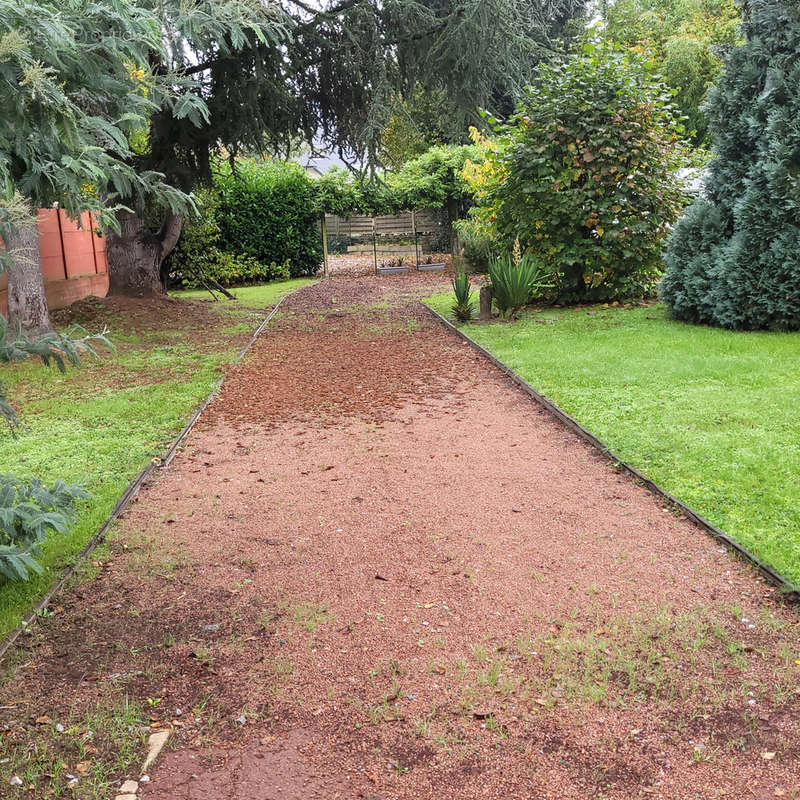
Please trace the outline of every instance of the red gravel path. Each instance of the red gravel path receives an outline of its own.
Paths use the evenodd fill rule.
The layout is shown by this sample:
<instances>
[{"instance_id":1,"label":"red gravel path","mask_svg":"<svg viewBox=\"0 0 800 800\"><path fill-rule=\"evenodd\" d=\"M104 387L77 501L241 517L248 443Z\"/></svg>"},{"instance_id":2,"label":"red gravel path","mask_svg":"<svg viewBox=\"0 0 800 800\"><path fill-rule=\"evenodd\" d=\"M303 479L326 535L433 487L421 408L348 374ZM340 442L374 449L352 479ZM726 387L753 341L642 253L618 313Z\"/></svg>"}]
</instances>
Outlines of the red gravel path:
<instances>
[{"instance_id":1,"label":"red gravel path","mask_svg":"<svg viewBox=\"0 0 800 800\"><path fill-rule=\"evenodd\" d=\"M752 571L613 468L420 309L414 298L430 293L436 278L417 276L405 280L339 279L299 292L228 380L185 451L147 492L122 525L117 557L48 630L53 651L72 638L73 648L58 666L41 654L33 693L53 695L73 685L77 667L98 677L143 671L126 683L126 692L162 698L161 724L175 723L179 748L164 758L143 795L151 800L351 798L465 800L471 798L765 798L798 796L800 743L798 619ZM156 651L143 645L169 631L174 641ZM168 558L171 567L152 566L152 558Z\"/></svg>"}]
</instances>

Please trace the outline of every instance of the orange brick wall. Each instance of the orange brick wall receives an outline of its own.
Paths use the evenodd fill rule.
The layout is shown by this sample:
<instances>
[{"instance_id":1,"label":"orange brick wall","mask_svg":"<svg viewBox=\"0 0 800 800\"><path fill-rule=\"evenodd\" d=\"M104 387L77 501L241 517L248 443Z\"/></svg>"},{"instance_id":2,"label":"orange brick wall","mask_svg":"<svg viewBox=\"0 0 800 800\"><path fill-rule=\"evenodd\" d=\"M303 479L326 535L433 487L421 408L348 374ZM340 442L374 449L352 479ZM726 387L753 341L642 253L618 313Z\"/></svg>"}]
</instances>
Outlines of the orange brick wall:
<instances>
[{"instance_id":1,"label":"orange brick wall","mask_svg":"<svg viewBox=\"0 0 800 800\"><path fill-rule=\"evenodd\" d=\"M81 228L67 216L63 210L42 209L37 212L42 268L48 305L52 309L59 309L90 295L104 297L108 291L108 269L105 238L92 232L91 218L88 213L83 215ZM0 313L7 314L7 277L0 274Z\"/></svg>"}]
</instances>

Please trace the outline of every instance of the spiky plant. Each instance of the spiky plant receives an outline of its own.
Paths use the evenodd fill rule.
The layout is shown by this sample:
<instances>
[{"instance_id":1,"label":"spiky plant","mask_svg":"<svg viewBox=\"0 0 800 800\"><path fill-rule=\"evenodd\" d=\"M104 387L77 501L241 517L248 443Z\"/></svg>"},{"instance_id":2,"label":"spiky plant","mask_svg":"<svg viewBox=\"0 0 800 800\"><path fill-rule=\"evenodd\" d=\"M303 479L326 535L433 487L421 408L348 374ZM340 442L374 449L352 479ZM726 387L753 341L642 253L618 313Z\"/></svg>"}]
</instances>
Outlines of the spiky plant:
<instances>
[{"instance_id":1,"label":"spiky plant","mask_svg":"<svg viewBox=\"0 0 800 800\"><path fill-rule=\"evenodd\" d=\"M522 255L516 252L511 255L505 255L490 262L489 271L493 299L502 318L511 320L530 300L535 293L552 287L553 271L542 262L528 254Z\"/></svg>"},{"instance_id":2,"label":"spiky plant","mask_svg":"<svg viewBox=\"0 0 800 800\"><path fill-rule=\"evenodd\" d=\"M452 284L455 296L455 302L452 307L453 314L458 321L463 322L467 322L472 318L475 307L475 303L474 294L471 290L471 285L468 276L464 270L456 275L452 281Z\"/></svg>"}]
</instances>

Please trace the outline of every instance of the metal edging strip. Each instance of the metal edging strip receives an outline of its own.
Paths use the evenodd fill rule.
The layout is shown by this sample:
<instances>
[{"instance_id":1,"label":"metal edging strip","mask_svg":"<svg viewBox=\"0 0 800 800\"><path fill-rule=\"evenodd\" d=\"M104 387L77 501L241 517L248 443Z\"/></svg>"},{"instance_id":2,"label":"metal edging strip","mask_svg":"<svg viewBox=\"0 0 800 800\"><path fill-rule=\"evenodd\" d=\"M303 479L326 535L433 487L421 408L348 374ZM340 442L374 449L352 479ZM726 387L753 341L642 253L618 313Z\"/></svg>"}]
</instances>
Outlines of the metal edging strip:
<instances>
[{"instance_id":1,"label":"metal edging strip","mask_svg":"<svg viewBox=\"0 0 800 800\"><path fill-rule=\"evenodd\" d=\"M74 559L74 563L67 567L56 582L23 620L22 624L10 633L0 646L0 663L19 637L31 624L36 618L38 612L49 604L53 597L60 593L68 581L75 573L77 564L84 560L105 538L110 528L127 507L156 468L165 468L170 465L182 444L194 427L202 414L216 397L225 379L223 375L218 381L211 392L199 406L162 458L153 459L131 482L104 523ZM249 342L230 364L239 364L244 357L280 309L286 299L313 284L308 284L283 296L263 321Z\"/></svg>"},{"instance_id":2,"label":"metal edging strip","mask_svg":"<svg viewBox=\"0 0 800 800\"><path fill-rule=\"evenodd\" d=\"M521 389L564 425L597 450L620 470L629 474L656 496L664 500L671 507L681 511L684 516L749 562L771 583L779 588L784 598L795 603L800 602L800 587L788 580L719 528L643 474L639 470L623 461L601 440L585 428L580 423L535 389L515 371L431 307L422 303L438 322L461 338L507 376Z\"/></svg>"}]
</instances>

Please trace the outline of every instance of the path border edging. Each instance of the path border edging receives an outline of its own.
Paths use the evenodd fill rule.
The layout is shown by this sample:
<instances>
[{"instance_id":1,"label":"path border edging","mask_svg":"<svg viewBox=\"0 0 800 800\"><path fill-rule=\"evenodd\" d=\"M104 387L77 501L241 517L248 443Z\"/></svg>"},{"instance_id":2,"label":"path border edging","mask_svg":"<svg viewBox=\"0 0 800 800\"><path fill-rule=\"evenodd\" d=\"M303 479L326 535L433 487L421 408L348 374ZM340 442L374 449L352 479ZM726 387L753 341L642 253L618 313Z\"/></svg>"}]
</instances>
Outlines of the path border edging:
<instances>
[{"instance_id":1,"label":"path border edging","mask_svg":"<svg viewBox=\"0 0 800 800\"><path fill-rule=\"evenodd\" d=\"M214 386L209 394L200 404L162 457L156 457L134 477L104 522L78 554L73 557L73 562L62 571L61 575L42 598L31 610L18 627L7 635L0 646L0 663L22 633L27 630L37 617L38 612L47 606L53 598L63 590L66 584L74 575L77 567L98 545L104 541L111 527L126 509L150 476L158 469L166 468L172 463L181 445L195 426L200 417L216 397L225 379L224 374ZM316 282L302 286L283 296L264 319L249 341L229 365L239 364L287 299Z\"/></svg>"},{"instance_id":2,"label":"path border edging","mask_svg":"<svg viewBox=\"0 0 800 800\"><path fill-rule=\"evenodd\" d=\"M484 347L430 306L422 302L423 307L427 309L439 323L462 339L499 369L521 389L569 429L597 450L619 470L630 475L654 495L663 500L673 509L678 510L688 519L716 539L724 543L727 548L734 551L758 570L764 578L780 589L783 598L795 603L800 603L800 587L787 579L726 533L629 464L620 459L604 442L585 428L574 418L538 391L519 374Z\"/></svg>"}]
</instances>

